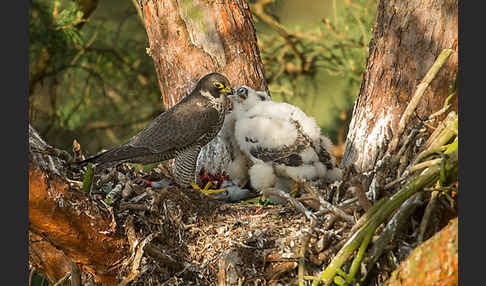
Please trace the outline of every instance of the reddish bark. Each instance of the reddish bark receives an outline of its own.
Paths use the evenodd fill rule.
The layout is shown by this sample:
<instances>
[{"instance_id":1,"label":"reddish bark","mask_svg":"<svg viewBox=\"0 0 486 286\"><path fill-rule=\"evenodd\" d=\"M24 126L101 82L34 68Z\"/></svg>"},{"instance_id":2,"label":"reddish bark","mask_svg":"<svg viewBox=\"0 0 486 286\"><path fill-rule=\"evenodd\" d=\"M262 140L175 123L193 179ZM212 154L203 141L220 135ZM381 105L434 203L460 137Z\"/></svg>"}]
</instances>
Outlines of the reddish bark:
<instances>
[{"instance_id":1,"label":"reddish bark","mask_svg":"<svg viewBox=\"0 0 486 286\"><path fill-rule=\"evenodd\" d=\"M71 267L69 258L65 256L63 252L57 249L50 243L41 236L31 232L29 232L29 255L31 262L37 267L39 272L43 273L46 277L48 281L52 283L56 282L63 277L66 273L71 271Z\"/></svg>"},{"instance_id":2,"label":"reddish bark","mask_svg":"<svg viewBox=\"0 0 486 286\"><path fill-rule=\"evenodd\" d=\"M51 271L53 278L60 279L65 273L59 277L63 270L63 264L57 265L58 261L62 259L61 254L54 250L60 250L74 262L79 263L81 267L95 275L96 279L104 285L116 285L116 271L109 268L125 256L126 252L125 246L126 242L120 235L114 232L115 226L110 215L99 208L83 193L70 190L65 179L54 174L49 174L36 167L35 162L31 161L29 171L29 227L32 232L41 236L47 241L51 243L53 247L46 246L42 247L42 260L44 264L43 269L62 268Z\"/></svg>"},{"instance_id":3,"label":"reddish bark","mask_svg":"<svg viewBox=\"0 0 486 286\"><path fill-rule=\"evenodd\" d=\"M202 1L149 0L139 1L142 8L146 29L150 45L149 54L153 57L164 104L168 107L175 105L179 100L193 89L198 79L210 72L219 72L227 76L233 86L247 85L258 90L266 90L263 66L260 57L250 11L247 2L242 0Z\"/></svg>"},{"instance_id":4,"label":"reddish bark","mask_svg":"<svg viewBox=\"0 0 486 286\"><path fill-rule=\"evenodd\" d=\"M251 13L247 1L240 0L205 1L201 0L189 1L165 0L137 0L141 8L150 45L148 52L153 58L164 105L169 108L177 103L194 88L198 80L207 73L218 72L226 76L229 80L232 86L246 85L257 90L267 90L263 65L260 56ZM204 147L200 153L196 173L203 167L211 173L220 173L224 172L229 161L228 147L218 135L214 140Z\"/></svg>"},{"instance_id":5,"label":"reddish bark","mask_svg":"<svg viewBox=\"0 0 486 286\"><path fill-rule=\"evenodd\" d=\"M387 283L388 286L400 285L404 286L408 285L453 286L458 284L458 221L456 217L446 227L431 238L416 248L405 261L403 261L398 269L394 271Z\"/></svg>"}]
</instances>

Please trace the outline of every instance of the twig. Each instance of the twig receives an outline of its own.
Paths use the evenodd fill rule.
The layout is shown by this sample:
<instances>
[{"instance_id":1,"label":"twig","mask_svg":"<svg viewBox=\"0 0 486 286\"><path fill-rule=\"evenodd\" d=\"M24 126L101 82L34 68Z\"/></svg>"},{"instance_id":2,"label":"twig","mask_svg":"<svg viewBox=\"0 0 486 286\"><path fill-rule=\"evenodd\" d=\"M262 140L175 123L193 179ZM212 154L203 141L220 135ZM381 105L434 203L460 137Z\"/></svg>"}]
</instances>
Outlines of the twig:
<instances>
[{"instance_id":1,"label":"twig","mask_svg":"<svg viewBox=\"0 0 486 286\"><path fill-rule=\"evenodd\" d=\"M331 213L328 219L324 222L323 227L324 229L329 230L334 224L338 217L335 215Z\"/></svg>"},{"instance_id":2,"label":"twig","mask_svg":"<svg viewBox=\"0 0 486 286\"><path fill-rule=\"evenodd\" d=\"M308 230L303 232L303 236L301 240L302 244L299 251L298 268L298 276L299 286L304 286L305 284L304 280L305 274L305 260L306 262L305 255L310 239L312 229L316 226L317 222L316 220L313 220Z\"/></svg>"},{"instance_id":3,"label":"twig","mask_svg":"<svg viewBox=\"0 0 486 286\"><path fill-rule=\"evenodd\" d=\"M430 199L425 210L421 223L419 227L419 232L417 240L418 244L422 244L427 226L427 225L433 212L437 199L439 191L433 191Z\"/></svg>"},{"instance_id":4,"label":"twig","mask_svg":"<svg viewBox=\"0 0 486 286\"><path fill-rule=\"evenodd\" d=\"M145 247L145 252L150 256L155 259L159 262L159 265L162 265L167 267L176 272L182 270L184 267L181 263L177 261L167 254L166 255L165 251L161 250L153 244L150 244Z\"/></svg>"},{"instance_id":5,"label":"twig","mask_svg":"<svg viewBox=\"0 0 486 286\"><path fill-rule=\"evenodd\" d=\"M371 202L370 202L366 196L366 194L361 184L357 183L358 184L355 184L349 188L348 189L349 191L353 191L354 189L354 193L359 201L359 203L362 209L365 211L369 210L372 206Z\"/></svg>"},{"instance_id":6,"label":"twig","mask_svg":"<svg viewBox=\"0 0 486 286\"><path fill-rule=\"evenodd\" d=\"M30 147L30 151L50 156L59 158L67 162L72 162L73 160L72 156L67 152L67 151L50 146L45 146L45 150L41 150L31 146L28 147Z\"/></svg>"},{"instance_id":7,"label":"twig","mask_svg":"<svg viewBox=\"0 0 486 286\"><path fill-rule=\"evenodd\" d=\"M404 180L405 178L406 180L406 175L405 177L403 173L402 176L402 177L396 179L390 182L383 187L384 190L386 190L392 187L396 184Z\"/></svg>"},{"instance_id":8,"label":"twig","mask_svg":"<svg viewBox=\"0 0 486 286\"><path fill-rule=\"evenodd\" d=\"M441 115L447 111L451 105L450 106L449 102L451 99L456 93L456 91L454 91L448 96L444 102L444 104L443 108L433 114L429 116L429 121L436 117Z\"/></svg>"},{"instance_id":9,"label":"twig","mask_svg":"<svg viewBox=\"0 0 486 286\"><path fill-rule=\"evenodd\" d=\"M355 224L355 220L354 220L353 216L346 214L344 211L328 202L313 188L307 184L306 183L302 183L302 185L305 189L316 197L319 201L322 207L323 207L329 210L334 214L342 218L353 225Z\"/></svg>"},{"instance_id":10,"label":"twig","mask_svg":"<svg viewBox=\"0 0 486 286\"><path fill-rule=\"evenodd\" d=\"M417 207L423 204L423 193L418 193L406 200L399 209L390 220L387 224L385 228L380 235L380 236L374 243L372 248L370 249L368 258L366 260L368 265L367 269L367 273L369 273L376 263L378 259L381 255L390 241L394 239L399 231L401 231L402 227L409 223L409 218L413 213ZM363 280L366 278L364 276Z\"/></svg>"},{"instance_id":11,"label":"twig","mask_svg":"<svg viewBox=\"0 0 486 286\"><path fill-rule=\"evenodd\" d=\"M133 210L148 211L149 209L148 207L142 204L131 203L127 203L123 202L121 203L120 204L120 208L119 206L120 211L129 209Z\"/></svg>"},{"instance_id":12,"label":"twig","mask_svg":"<svg viewBox=\"0 0 486 286\"><path fill-rule=\"evenodd\" d=\"M63 277L54 284L51 286L58 286L62 285L65 281L67 281L71 275L71 272L67 272L64 277Z\"/></svg>"},{"instance_id":13,"label":"twig","mask_svg":"<svg viewBox=\"0 0 486 286\"><path fill-rule=\"evenodd\" d=\"M132 2L136 9L140 20L141 20L142 24L144 24L144 19L143 15L142 10L137 0L132 0Z\"/></svg>"},{"instance_id":14,"label":"twig","mask_svg":"<svg viewBox=\"0 0 486 286\"><path fill-rule=\"evenodd\" d=\"M314 213L310 211L301 203L287 193L283 191L276 188L266 188L264 192L268 195L273 195L281 198L286 200L291 204L299 211L306 216L306 218L310 220L312 222L313 220L317 220L317 218Z\"/></svg>"},{"instance_id":15,"label":"twig","mask_svg":"<svg viewBox=\"0 0 486 286\"><path fill-rule=\"evenodd\" d=\"M382 206L387 200L389 198L384 197L378 201L364 214L363 214L353 227L351 228L350 233L354 233L355 231L366 223L370 222L369 221L373 216Z\"/></svg>"},{"instance_id":16,"label":"twig","mask_svg":"<svg viewBox=\"0 0 486 286\"><path fill-rule=\"evenodd\" d=\"M407 148L411 142L419 132L420 127L416 128L413 128L410 133L405 140L403 144L398 152L396 156L398 160L404 154L407 149Z\"/></svg>"},{"instance_id":17,"label":"twig","mask_svg":"<svg viewBox=\"0 0 486 286\"><path fill-rule=\"evenodd\" d=\"M345 276L345 278L346 282L351 283L352 283L362 261L367 247L370 242L374 232L374 229L370 229L366 235L365 236L361 244L357 254L355 258L354 258L349 271L349 274Z\"/></svg>"},{"instance_id":18,"label":"twig","mask_svg":"<svg viewBox=\"0 0 486 286\"><path fill-rule=\"evenodd\" d=\"M253 13L257 16L264 22L267 24L281 36L291 49L296 56L298 61L299 68L304 69L305 60L304 55L300 52L298 50L295 44L292 40L293 35L287 32L285 28L281 24L276 21L264 11L264 6L269 3L273 2L273 0L261 0L249 5Z\"/></svg>"},{"instance_id":19,"label":"twig","mask_svg":"<svg viewBox=\"0 0 486 286\"><path fill-rule=\"evenodd\" d=\"M358 246L360 246L363 240L371 230L374 232L379 225L394 211L401 206L404 201L425 187L429 186L438 180L441 167L439 164L431 167L423 174L419 176L409 183L383 203L383 204L369 220L363 224L363 226L351 236L324 271L320 274L318 279L314 280L312 286L317 286L320 282L324 282L324 285L330 285L334 278L338 270L347 260ZM445 168L450 172L457 174L458 168L458 162L457 149L446 163Z\"/></svg>"},{"instance_id":20,"label":"twig","mask_svg":"<svg viewBox=\"0 0 486 286\"><path fill-rule=\"evenodd\" d=\"M425 76L421 82L417 87L415 92L413 96L400 119L397 131L394 136L390 145L389 152L390 153L394 152L397 147L400 138L407 124L410 117L415 110L425 92L425 91L440 69L444 65L446 61L449 57L454 51L450 49L444 49L440 54Z\"/></svg>"},{"instance_id":21,"label":"twig","mask_svg":"<svg viewBox=\"0 0 486 286\"><path fill-rule=\"evenodd\" d=\"M435 159L434 159L417 164L416 164L409 168L409 170L408 170L410 174L414 172L431 166L438 163L438 162L442 160L439 158Z\"/></svg>"},{"instance_id":22,"label":"twig","mask_svg":"<svg viewBox=\"0 0 486 286\"><path fill-rule=\"evenodd\" d=\"M441 159L431 160L422 163L418 163L423 159L430 155L437 153L438 155L440 152L440 147L447 143L457 132L457 125L458 121L457 116L455 112L450 112L447 116L437 127L430 137L425 145L427 148L417 155L414 160L410 165L411 167L398 178L387 184L384 187L385 190L390 188L396 184L406 179L406 177L412 173L430 166L437 163Z\"/></svg>"},{"instance_id":23,"label":"twig","mask_svg":"<svg viewBox=\"0 0 486 286\"><path fill-rule=\"evenodd\" d=\"M132 281L139 275L141 270L139 268L142 257L144 253L144 249L147 243L148 244L157 234L155 233L151 233L137 245L138 248L132 262L132 266L129 274L123 279L119 285L124 286L131 282Z\"/></svg>"},{"instance_id":24,"label":"twig","mask_svg":"<svg viewBox=\"0 0 486 286\"><path fill-rule=\"evenodd\" d=\"M35 273L35 269L36 271L35 267L31 267L30 274L29 272L28 285L31 286L32 286L32 282L33 276Z\"/></svg>"},{"instance_id":25,"label":"twig","mask_svg":"<svg viewBox=\"0 0 486 286\"><path fill-rule=\"evenodd\" d=\"M81 273L79 268L77 264L71 261L70 263L71 265L71 286L81 286Z\"/></svg>"},{"instance_id":26,"label":"twig","mask_svg":"<svg viewBox=\"0 0 486 286\"><path fill-rule=\"evenodd\" d=\"M456 113L452 111L447 116L437 127L435 131L431 135L425 144L427 149L423 151L417 156L412 165L417 164L421 160L426 157L434 153L438 152L440 147L447 143L457 132L458 119Z\"/></svg>"}]
</instances>

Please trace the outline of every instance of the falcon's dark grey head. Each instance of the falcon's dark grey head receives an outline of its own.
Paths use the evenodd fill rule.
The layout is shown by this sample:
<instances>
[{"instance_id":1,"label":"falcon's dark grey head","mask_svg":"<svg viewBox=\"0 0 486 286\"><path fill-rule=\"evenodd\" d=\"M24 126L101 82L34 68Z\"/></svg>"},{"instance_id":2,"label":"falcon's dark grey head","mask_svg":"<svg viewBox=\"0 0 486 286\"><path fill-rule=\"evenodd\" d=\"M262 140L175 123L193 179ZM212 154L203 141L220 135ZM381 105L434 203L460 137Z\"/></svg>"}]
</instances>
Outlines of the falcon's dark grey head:
<instances>
[{"instance_id":1,"label":"falcon's dark grey head","mask_svg":"<svg viewBox=\"0 0 486 286\"><path fill-rule=\"evenodd\" d=\"M200 79L195 90L199 90L202 95L209 98L211 101L215 100L219 102L225 102L227 95L232 94L233 90L230 85L229 81L224 75L217 73L211 73L206 75Z\"/></svg>"}]
</instances>

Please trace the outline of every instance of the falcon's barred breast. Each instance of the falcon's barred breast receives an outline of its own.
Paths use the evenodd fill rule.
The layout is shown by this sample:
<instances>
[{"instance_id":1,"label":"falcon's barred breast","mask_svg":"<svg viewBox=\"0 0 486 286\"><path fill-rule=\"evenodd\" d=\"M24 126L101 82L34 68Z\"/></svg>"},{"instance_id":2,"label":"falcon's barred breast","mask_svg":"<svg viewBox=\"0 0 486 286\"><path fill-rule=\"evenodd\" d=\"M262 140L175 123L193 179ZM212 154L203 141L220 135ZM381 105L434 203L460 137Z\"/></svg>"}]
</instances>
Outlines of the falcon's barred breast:
<instances>
[{"instance_id":1,"label":"falcon's barred breast","mask_svg":"<svg viewBox=\"0 0 486 286\"><path fill-rule=\"evenodd\" d=\"M202 147L214 138L220 130L224 121L226 110L226 96L232 92L230 84L226 77L218 73L210 73L199 80L194 90L177 104L160 115L155 119L144 129L120 146L89 158L79 163L98 163L96 169L102 169L125 162L148 164L175 158L174 176L177 183L184 186L189 185L195 181L195 172L197 156Z\"/></svg>"}]
</instances>

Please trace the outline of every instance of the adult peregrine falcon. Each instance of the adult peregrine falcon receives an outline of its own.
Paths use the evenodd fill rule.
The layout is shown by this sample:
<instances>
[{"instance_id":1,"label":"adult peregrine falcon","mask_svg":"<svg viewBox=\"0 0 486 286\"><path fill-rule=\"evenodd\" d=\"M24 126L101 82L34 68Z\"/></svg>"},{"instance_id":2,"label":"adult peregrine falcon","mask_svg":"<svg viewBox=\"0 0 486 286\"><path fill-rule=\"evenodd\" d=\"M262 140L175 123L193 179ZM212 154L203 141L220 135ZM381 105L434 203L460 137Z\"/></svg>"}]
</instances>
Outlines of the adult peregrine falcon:
<instances>
[{"instance_id":1,"label":"adult peregrine falcon","mask_svg":"<svg viewBox=\"0 0 486 286\"><path fill-rule=\"evenodd\" d=\"M235 138L241 151L251 160L251 166L248 171L251 185L264 193L266 188L287 186L290 181L300 182L305 181L317 181L325 183L333 182L341 178L341 171L337 166L331 152L333 145L328 138L320 134L320 128L312 117L307 116L302 110L295 106L285 103L268 100L259 102L237 117L235 121ZM248 89L248 95L256 92Z\"/></svg>"},{"instance_id":2,"label":"adult peregrine falcon","mask_svg":"<svg viewBox=\"0 0 486 286\"><path fill-rule=\"evenodd\" d=\"M226 96L232 93L232 89L227 78L219 73L210 73L200 79L193 91L174 106L158 116L144 129L120 146L99 154L80 162L81 163L98 163L96 169L102 169L125 162L148 164L175 158L175 162L173 170L175 181L182 186L190 185L195 182L195 172L197 157L202 147L214 138L220 130L224 121L226 110Z\"/></svg>"}]
</instances>

